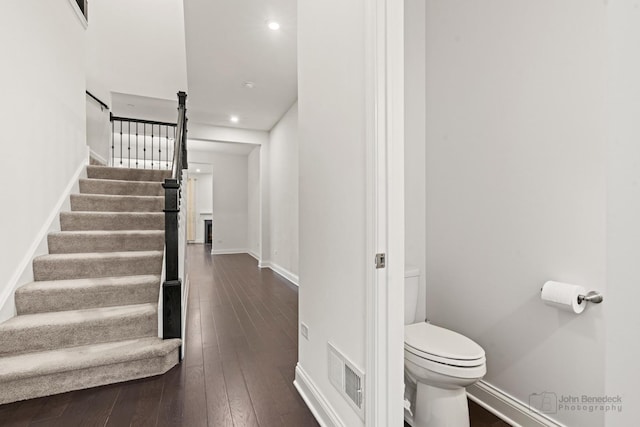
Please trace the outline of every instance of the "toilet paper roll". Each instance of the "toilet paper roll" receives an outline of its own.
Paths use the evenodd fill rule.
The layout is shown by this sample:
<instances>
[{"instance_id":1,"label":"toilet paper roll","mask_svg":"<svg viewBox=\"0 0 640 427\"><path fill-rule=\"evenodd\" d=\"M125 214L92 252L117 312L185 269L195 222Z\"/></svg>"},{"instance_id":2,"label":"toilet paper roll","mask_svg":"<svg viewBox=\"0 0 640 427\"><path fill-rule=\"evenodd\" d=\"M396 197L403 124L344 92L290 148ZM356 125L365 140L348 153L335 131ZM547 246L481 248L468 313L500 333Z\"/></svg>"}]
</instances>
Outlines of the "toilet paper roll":
<instances>
[{"instance_id":1,"label":"toilet paper roll","mask_svg":"<svg viewBox=\"0 0 640 427\"><path fill-rule=\"evenodd\" d=\"M586 295L586 291L582 286L552 281L547 281L543 286L541 294L541 297L545 304L567 311L579 314L583 312L587 303L586 301L578 302L578 295Z\"/></svg>"}]
</instances>

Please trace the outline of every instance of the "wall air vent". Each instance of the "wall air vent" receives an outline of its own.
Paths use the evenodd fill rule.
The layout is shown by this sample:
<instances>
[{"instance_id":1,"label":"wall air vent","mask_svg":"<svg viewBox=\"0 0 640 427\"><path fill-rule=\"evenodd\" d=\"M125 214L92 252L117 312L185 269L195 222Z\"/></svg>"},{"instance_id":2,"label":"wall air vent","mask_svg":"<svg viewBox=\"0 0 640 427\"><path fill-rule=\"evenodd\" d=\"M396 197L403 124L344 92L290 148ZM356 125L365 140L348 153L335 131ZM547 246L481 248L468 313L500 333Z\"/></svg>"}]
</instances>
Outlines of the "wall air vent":
<instances>
[{"instance_id":1,"label":"wall air vent","mask_svg":"<svg viewBox=\"0 0 640 427\"><path fill-rule=\"evenodd\" d=\"M328 373L331 384L335 387L364 421L364 373L351 362L339 351L330 343L328 343Z\"/></svg>"}]
</instances>

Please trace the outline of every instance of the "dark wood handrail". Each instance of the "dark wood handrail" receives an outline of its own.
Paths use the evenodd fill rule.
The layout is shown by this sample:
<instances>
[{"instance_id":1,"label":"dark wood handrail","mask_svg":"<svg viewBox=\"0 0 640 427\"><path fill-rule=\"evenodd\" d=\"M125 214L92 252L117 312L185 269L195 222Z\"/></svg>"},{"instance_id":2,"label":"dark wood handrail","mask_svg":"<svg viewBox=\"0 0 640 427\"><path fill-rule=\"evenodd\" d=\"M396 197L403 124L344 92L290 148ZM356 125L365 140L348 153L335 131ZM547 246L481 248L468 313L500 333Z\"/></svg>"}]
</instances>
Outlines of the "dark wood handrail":
<instances>
[{"instance_id":1,"label":"dark wood handrail","mask_svg":"<svg viewBox=\"0 0 640 427\"><path fill-rule=\"evenodd\" d=\"M86 94L100 104L101 108L104 109L110 110L109 106L87 90L86 89Z\"/></svg>"},{"instance_id":2,"label":"dark wood handrail","mask_svg":"<svg viewBox=\"0 0 640 427\"><path fill-rule=\"evenodd\" d=\"M135 122L143 124L148 124L164 126L176 127L177 125L176 123L157 121L125 117L115 116L111 113L110 118L111 122L112 121Z\"/></svg>"}]
</instances>

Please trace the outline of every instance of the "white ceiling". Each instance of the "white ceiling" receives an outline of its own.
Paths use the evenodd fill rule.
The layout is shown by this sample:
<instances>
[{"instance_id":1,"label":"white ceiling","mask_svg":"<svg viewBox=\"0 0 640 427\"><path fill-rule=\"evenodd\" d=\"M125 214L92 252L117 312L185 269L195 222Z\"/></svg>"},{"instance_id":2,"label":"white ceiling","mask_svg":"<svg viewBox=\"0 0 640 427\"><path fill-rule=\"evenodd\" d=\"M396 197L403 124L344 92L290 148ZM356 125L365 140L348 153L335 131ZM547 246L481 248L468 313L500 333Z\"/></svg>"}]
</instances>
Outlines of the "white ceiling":
<instances>
[{"instance_id":1,"label":"white ceiling","mask_svg":"<svg viewBox=\"0 0 640 427\"><path fill-rule=\"evenodd\" d=\"M297 99L297 47L296 0L184 0L185 15L189 116L191 121L221 126L230 126L247 129L270 130ZM282 25L278 31L269 30L267 23L273 20ZM255 83L253 90L243 87L244 81L251 81ZM239 121L236 125L229 121L230 115L238 115Z\"/></svg>"}]
</instances>

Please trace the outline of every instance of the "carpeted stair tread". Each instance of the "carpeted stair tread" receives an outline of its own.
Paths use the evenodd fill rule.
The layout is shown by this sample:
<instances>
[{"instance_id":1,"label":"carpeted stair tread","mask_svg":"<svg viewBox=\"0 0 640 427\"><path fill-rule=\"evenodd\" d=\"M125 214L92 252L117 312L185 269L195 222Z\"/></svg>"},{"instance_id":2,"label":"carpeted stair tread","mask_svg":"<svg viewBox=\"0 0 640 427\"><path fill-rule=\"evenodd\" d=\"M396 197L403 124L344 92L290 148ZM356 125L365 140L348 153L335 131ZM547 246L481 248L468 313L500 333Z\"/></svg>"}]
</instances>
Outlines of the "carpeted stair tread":
<instances>
[{"instance_id":1,"label":"carpeted stair tread","mask_svg":"<svg viewBox=\"0 0 640 427\"><path fill-rule=\"evenodd\" d=\"M139 169L98 166L91 166L87 166L87 177L95 179L107 179L133 181L151 181L160 182L167 178L170 178L171 174L171 170L145 169Z\"/></svg>"},{"instance_id":2,"label":"carpeted stair tread","mask_svg":"<svg viewBox=\"0 0 640 427\"><path fill-rule=\"evenodd\" d=\"M178 353L181 343L179 339L164 340L156 337L149 337L60 349L0 358L0 404L66 392L73 390L126 381L162 374L178 363Z\"/></svg>"},{"instance_id":3,"label":"carpeted stair tread","mask_svg":"<svg viewBox=\"0 0 640 427\"><path fill-rule=\"evenodd\" d=\"M164 244L164 231L158 230L81 230L75 231L52 232L48 236L48 246L50 254L71 253L94 252L133 251L163 250Z\"/></svg>"},{"instance_id":4,"label":"carpeted stair tread","mask_svg":"<svg viewBox=\"0 0 640 427\"><path fill-rule=\"evenodd\" d=\"M164 220L166 215L162 212L136 212L132 213L110 212L60 212L61 231L88 230L164 230L165 226Z\"/></svg>"},{"instance_id":5,"label":"carpeted stair tread","mask_svg":"<svg viewBox=\"0 0 640 427\"><path fill-rule=\"evenodd\" d=\"M34 281L90 278L151 274L156 274L162 270L163 251L126 251L121 252L84 253L74 254L52 254L36 257L33 262Z\"/></svg>"},{"instance_id":6,"label":"carpeted stair tread","mask_svg":"<svg viewBox=\"0 0 640 427\"><path fill-rule=\"evenodd\" d=\"M161 278L156 275L138 275L130 276L66 280L43 281L31 282L17 289L15 298L18 315L61 311L78 310L92 308L157 302Z\"/></svg>"},{"instance_id":7,"label":"carpeted stair tread","mask_svg":"<svg viewBox=\"0 0 640 427\"><path fill-rule=\"evenodd\" d=\"M176 339L163 340L157 337L142 338L59 349L13 356L0 357L0 383L13 380L39 375L46 375L56 372L63 372L95 366L108 365L124 361L140 360L167 354L180 346L182 340Z\"/></svg>"},{"instance_id":8,"label":"carpeted stair tread","mask_svg":"<svg viewBox=\"0 0 640 427\"><path fill-rule=\"evenodd\" d=\"M154 196L107 195L85 194L71 194L70 199L71 211L116 212L162 212L164 205L164 197Z\"/></svg>"},{"instance_id":9,"label":"carpeted stair tread","mask_svg":"<svg viewBox=\"0 0 640 427\"><path fill-rule=\"evenodd\" d=\"M100 179L80 179L79 184L80 194L100 194L123 195L158 196L164 196L164 189L161 182L149 181L132 181L122 180Z\"/></svg>"},{"instance_id":10,"label":"carpeted stair tread","mask_svg":"<svg viewBox=\"0 0 640 427\"><path fill-rule=\"evenodd\" d=\"M0 355L18 354L22 353L44 351L55 349L137 338L157 336L157 303L142 304L33 314L20 315L10 319L0 325Z\"/></svg>"}]
</instances>

